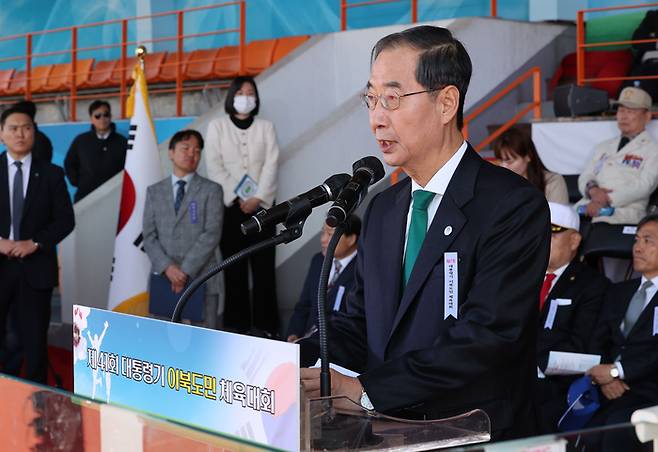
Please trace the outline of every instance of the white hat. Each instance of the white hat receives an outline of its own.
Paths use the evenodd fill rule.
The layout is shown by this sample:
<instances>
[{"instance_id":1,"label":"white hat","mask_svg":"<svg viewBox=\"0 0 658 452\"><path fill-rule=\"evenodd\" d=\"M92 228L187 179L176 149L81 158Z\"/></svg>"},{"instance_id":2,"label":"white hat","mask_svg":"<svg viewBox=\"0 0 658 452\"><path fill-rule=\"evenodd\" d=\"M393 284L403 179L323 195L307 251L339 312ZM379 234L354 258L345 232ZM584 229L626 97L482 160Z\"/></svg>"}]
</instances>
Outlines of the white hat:
<instances>
[{"instance_id":1,"label":"white hat","mask_svg":"<svg viewBox=\"0 0 658 452\"><path fill-rule=\"evenodd\" d=\"M549 202L551 221L552 224L566 228L578 231L580 224L580 219L577 213L569 206L559 203Z\"/></svg>"},{"instance_id":2,"label":"white hat","mask_svg":"<svg viewBox=\"0 0 658 452\"><path fill-rule=\"evenodd\" d=\"M614 100L611 102L613 105L618 104L629 108L638 109L644 109L651 110L652 106L652 98L647 92L640 88L636 87L625 87L621 92L618 100Z\"/></svg>"}]
</instances>

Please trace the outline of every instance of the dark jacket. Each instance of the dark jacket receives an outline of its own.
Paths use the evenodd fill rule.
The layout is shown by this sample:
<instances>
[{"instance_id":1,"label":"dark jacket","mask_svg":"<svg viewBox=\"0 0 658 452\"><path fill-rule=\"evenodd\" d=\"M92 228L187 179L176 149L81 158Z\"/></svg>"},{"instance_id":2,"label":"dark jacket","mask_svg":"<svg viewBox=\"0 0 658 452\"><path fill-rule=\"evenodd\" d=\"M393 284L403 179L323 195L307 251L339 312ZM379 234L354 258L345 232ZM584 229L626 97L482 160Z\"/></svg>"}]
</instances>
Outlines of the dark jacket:
<instances>
[{"instance_id":1,"label":"dark jacket","mask_svg":"<svg viewBox=\"0 0 658 452\"><path fill-rule=\"evenodd\" d=\"M483 409L491 419L492 438L497 440L533 435L537 427L537 415L533 398L536 380L536 343L538 315L537 302L548 259L550 243L549 210L544 195L522 178L509 171L486 162L469 146L451 179L427 234L405 289L401 289L406 221L411 199L410 180L406 179L375 196L368 207L359 241L354 287L346 299L346 313L336 313L329 326L330 354L337 364L361 372L359 379L376 410L407 418L443 418L478 408ZM450 291L444 277L446 252L458 253L456 286L451 286L457 305L457 318L445 315L445 293ZM313 337L301 342L301 364L307 365L317 358L317 340Z\"/></svg>"},{"instance_id":2,"label":"dark jacket","mask_svg":"<svg viewBox=\"0 0 658 452\"><path fill-rule=\"evenodd\" d=\"M31 239L41 244L42 248L24 259L22 266L26 280L33 288L40 289L52 288L58 284L58 269L56 247L74 228L74 215L62 169L47 162L34 158L31 164L29 180L20 230L20 238ZM6 153L0 154L0 237L9 237L11 219L8 178L7 159ZM7 257L0 254L0 274Z\"/></svg>"},{"instance_id":3,"label":"dark jacket","mask_svg":"<svg viewBox=\"0 0 658 452\"><path fill-rule=\"evenodd\" d=\"M602 355L601 363L609 364L615 362L618 356L624 371L624 380L630 388L630 392L658 404L658 334L654 334L654 323L658 314L658 295L654 296L652 300L645 306L628 337L624 337L620 327L631 299L639 287L640 279L635 279L610 285L605 295L601 312L591 343L591 352Z\"/></svg>"},{"instance_id":4,"label":"dark jacket","mask_svg":"<svg viewBox=\"0 0 658 452\"><path fill-rule=\"evenodd\" d=\"M37 128L35 131L35 140L32 152L33 157L50 163L52 160L53 152L53 148L52 143L48 137L41 131Z\"/></svg>"},{"instance_id":5,"label":"dark jacket","mask_svg":"<svg viewBox=\"0 0 658 452\"><path fill-rule=\"evenodd\" d=\"M106 140L99 139L93 126L90 131L79 135L74 139L69 149L64 163L67 177L72 185L78 188L74 197L76 203L111 178L124 168L127 144L126 138L115 131L115 125L111 124L111 133Z\"/></svg>"},{"instance_id":6,"label":"dark jacket","mask_svg":"<svg viewBox=\"0 0 658 452\"><path fill-rule=\"evenodd\" d=\"M318 288L323 260L323 253L317 253L312 259L299 300L295 306L293 314L289 323L288 330L286 336L294 335L301 337L307 333L314 325L317 325L318 313L317 302ZM347 294L352 288L354 281L354 271L356 258L353 258L347 266L340 274L335 284L328 290L326 302L327 313L330 314L333 309L336 299L340 292L341 299L340 310L344 312L344 300Z\"/></svg>"}]
</instances>

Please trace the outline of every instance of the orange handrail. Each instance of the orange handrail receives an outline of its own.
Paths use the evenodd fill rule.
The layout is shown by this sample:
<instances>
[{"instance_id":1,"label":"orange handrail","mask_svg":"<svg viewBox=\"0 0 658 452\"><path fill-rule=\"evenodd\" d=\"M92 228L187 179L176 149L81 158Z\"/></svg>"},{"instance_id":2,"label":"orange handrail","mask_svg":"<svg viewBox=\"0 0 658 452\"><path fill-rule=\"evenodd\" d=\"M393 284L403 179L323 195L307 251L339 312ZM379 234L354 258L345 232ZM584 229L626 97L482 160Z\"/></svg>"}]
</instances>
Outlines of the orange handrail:
<instances>
[{"instance_id":1,"label":"orange handrail","mask_svg":"<svg viewBox=\"0 0 658 452\"><path fill-rule=\"evenodd\" d=\"M232 0L221 3L126 18L96 22L73 26L0 37L0 42L5 41L25 39L26 43L26 55L16 57L2 58L0 62L25 60L25 68L26 82L24 97L31 100L33 94L31 89L33 62L35 58L65 54L70 54L71 62L71 85L69 95L64 97L70 100L69 119L73 121L77 120L76 100L89 97L78 95L77 91L76 80L78 73L77 63L80 52L112 48L120 48L120 62L116 70L123 75L127 68L128 54L128 47L140 44L152 42L175 41L179 56L176 73L176 89L167 91L176 93L176 112L177 116L182 116L182 93L187 90L183 88L183 61L184 40L198 37L231 33L237 33L239 37L239 74L245 74L245 61L244 48L246 44L246 0ZM239 6L240 14L238 27L184 35L183 26L185 14L203 10L224 8L231 6ZM128 22L175 15L177 19L177 31L175 35L146 40L140 43L128 40ZM110 25L121 24L121 42L87 47L78 47L78 30ZM32 53L33 36L63 32L71 32L71 47L67 49L48 52ZM128 95L127 82L123 76L120 77L118 98L121 106L121 117L125 117L125 101ZM118 95L104 93L104 97L115 97ZM46 98L40 97L37 101L45 101ZM57 98L62 99L61 95Z\"/></svg>"},{"instance_id":2,"label":"orange handrail","mask_svg":"<svg viewBox=\"0 0 658 452\"><path fill-rule=\"evenodd\" d=\"M418 0L369 0L358 2L353 2L351 3L346 0L341 0L340 10L341 24L341 31L347 31L347 10L350 8L354 8L399 2L406 1L410 1L410 7L411 23L418 23ZM497 17L497 0L490 0L490 17Z\"/></svg>"},{"instance_id":3,"label":"orange handrail","mask_svg":"<svg viewBox=\"0 0 658 452\"><path fill-rule=\"evenodd\" d=\"M474 147L476 151L480 152L482 150L531 111L535 119L541 119L541 72L540 68L535 66L520 75L488 100L467 115L464 119L464 126L462 130L465 139L468 139L468 125L472 122L485 111L531 77L533 84L533 102L526 106L518 112L510 119ZM397 184L402 173L402 169L398 167L391 175L391 185Z\"/></svg>"},{"instance_id":4,"label":"orange handrail","mask_svg":"<svg viewBox=\"0 0 658 452\"><path fill-rule=\"evenodd\" d=\"M649 76L631 77L622 76L614 77L592 78L587 78L585 72L585 49L589 48L604 47L618 45L629 45L643 43L650 43L654 42L658 43L658 39L646 39L602 42L585 44L585 20L584 22L585 13L592 13L608 11L613 11L644 8L658 6L658 2L653 3L646 3L634 5L628 5L585 9L577 11L577 27L576 60L577 68L576 73L577 81L577 85L582 86L587 82L602 81L636 80L643 79L657 79L658 75Z\"/></svg>"}]
</instances>

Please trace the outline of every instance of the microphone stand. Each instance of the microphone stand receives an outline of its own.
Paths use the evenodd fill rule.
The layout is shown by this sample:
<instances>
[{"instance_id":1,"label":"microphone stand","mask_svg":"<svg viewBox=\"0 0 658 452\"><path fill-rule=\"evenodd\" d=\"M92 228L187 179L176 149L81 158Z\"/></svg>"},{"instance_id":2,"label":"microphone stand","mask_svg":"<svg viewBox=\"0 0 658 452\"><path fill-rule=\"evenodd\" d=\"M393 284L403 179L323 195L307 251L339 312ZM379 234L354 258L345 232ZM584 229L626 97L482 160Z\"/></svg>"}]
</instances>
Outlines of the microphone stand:
<instances>
[{"instance_id":1,"label":"microphone stand","mask_svg":"<svg viewBox=\"0 0 658 452\"><path fill-rule=\"evenodd\" d=\"M306 220L312 211L311 201L307 199L297 198L291 205L288 215L284 224L285 229L273 237L266 239L247 248L227 258L220 263L212 267L204 274L199 276L184 290L176 305L172 316L171 321L176 323L180 323L183 310L193 293L209 279L230 266L262 250L284 243L289 243L301 237L303 232L303 227Z\"/></svg>"},{"instance_id":2,"label":"microphone stand","mask_svg":"<svg viewBox=\"0 0 658 452\"><path fill-rule=\"evenodd\" d=\"M337 245L345 230L345 223L343 222L336 226L334 233L328 245L323 261L318 290L318 324L321 370L320 376L321 388L321 397L327 397L331 396L331 378L329 364L326 316L326 302L328 287L328 281Z\"/></svg>"}]
</instances>

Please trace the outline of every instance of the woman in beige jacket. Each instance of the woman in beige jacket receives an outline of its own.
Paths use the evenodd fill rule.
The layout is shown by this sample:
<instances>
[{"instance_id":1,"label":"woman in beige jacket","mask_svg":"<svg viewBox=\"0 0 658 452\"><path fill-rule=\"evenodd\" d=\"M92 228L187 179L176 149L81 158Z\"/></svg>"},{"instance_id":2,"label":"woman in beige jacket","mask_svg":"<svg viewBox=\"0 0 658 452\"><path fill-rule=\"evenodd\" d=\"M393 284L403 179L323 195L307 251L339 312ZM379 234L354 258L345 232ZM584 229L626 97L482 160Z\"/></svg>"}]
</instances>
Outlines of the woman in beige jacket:
<instances>
[{"instance_id":1,"label":"woman in beige jacket","mask_svg":"<svg viewBox=\"0 0 658 452\"><path fill-rule=\"evenodd\" d=\"M223 256L228 257L257 242L274 235L274 228L267 229L255 236L246 237L241 233L240 224L262 209L273 206L277 187L277 176L279 149L273 124L269 121L257 118L260 102L255 81L250 77L235 78L228 90L225 102L226 116L211 121L208 128L204 153L209 178L223 186L225 210L223 230L220 245ZM259 253L225 270L226 301L224 321L226 329L245 333L253 328L275 336L278 330L278 311L275 280L275 261L274 248ZM252 296L253 306L250 306L248 275L249 268L251 269L253 285ZM242 191L238 189L242 181Z\"/></svg>"}]
</instances>

